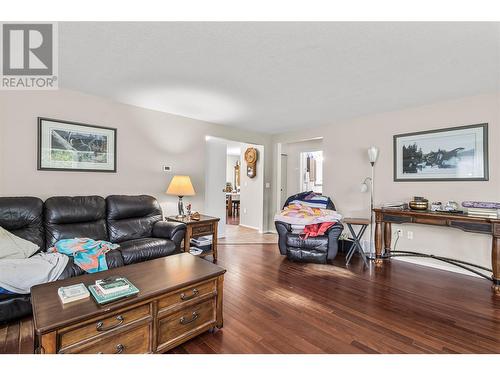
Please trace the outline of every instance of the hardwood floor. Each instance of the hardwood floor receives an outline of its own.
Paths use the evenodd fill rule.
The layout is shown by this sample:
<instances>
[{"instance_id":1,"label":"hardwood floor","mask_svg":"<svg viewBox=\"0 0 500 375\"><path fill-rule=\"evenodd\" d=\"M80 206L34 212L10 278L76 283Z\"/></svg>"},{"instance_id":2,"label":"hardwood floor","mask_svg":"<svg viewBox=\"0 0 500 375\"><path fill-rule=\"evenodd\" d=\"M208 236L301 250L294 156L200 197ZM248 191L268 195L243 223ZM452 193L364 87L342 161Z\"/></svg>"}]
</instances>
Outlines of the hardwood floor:
<instances>
[{"instance_id":1,"label":"hardwood floor","mask_svg":"<svg viewBox=\"0 0 500 375\"><path fill-rule=\"evenodd\" d=\"M278 240L278 235L274 233L259 233L257 230L239 225L226 225L225 230L225 236L219 239L218 242L220 244L263 244L267 243L272 244L276 244Z\"/></svg>"},{"instance_id":2,"label":"hardwood floor","mask_svg":"<svg viewBox=\"0 0 500 375\"><path fill-rule=\"evenodd\" d=\"M17 322L0 326L0 354L33 354L34 350L34 333L33 322L30 316L29 318L25 318Z\"/></svg>"},{"instance_id":3,"label":"hardwood floor","mask_svg":"<svg viewBox=\"0 0 500 375\"><path fill-rule=\"evenodd\" d=\"M293 263L280 256L276 245L219 245L219 264L227 268L224 286L224 328L213 333L206 333L173 350L172 353L500 353L500 297L492 295L489 282L478 278L423 267L393 260L382 267L363 271L362 264L357 258L346 270L343 256L339 254L334 265L321 265Z\"/></svg>"}]
</instances>

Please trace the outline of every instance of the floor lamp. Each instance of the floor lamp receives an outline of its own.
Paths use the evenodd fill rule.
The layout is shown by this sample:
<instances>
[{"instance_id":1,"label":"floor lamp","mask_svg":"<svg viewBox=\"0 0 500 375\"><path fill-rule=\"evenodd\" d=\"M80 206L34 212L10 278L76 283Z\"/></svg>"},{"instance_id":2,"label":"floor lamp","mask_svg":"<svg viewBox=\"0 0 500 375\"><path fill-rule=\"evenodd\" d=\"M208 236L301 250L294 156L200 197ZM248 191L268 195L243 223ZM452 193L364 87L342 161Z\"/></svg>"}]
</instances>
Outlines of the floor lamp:
<instances>
[{"instance_id":1,"label":"floor lamp","mask_svg":"<svg viewBox=\"0 0 500 375\"><path fill-rule=\"evenodd\" d=\"M369 161L371 165L371 177L366 177L361 186L361 192L368 192L368 183L370 183L370 240L369 238L370 244L370 257L373 253L372 245L373 239L373 219L374 197L374 167L376 162L378 158L379 152L378 147L372 146L367 149L368 157Z\"/></svg>"}]
</instances>

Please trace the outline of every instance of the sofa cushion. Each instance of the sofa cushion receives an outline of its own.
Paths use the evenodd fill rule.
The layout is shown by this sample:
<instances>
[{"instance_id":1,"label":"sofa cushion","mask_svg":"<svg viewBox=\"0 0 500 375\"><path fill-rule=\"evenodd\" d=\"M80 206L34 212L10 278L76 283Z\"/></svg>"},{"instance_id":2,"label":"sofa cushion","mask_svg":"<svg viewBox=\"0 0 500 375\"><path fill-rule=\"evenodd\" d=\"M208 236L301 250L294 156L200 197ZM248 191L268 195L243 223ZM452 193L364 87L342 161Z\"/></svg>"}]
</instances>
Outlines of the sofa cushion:
<instances>
[{"instance_id":1,"label":"sofa cushion","mask_svg":"<svg viewBox=\"0 0 500 375\"><path fill-rule=\"evenodd\" d=\"M155 198L147 195L132 196L116 195L111 195L106 198L107 210L107 221L110 241L114 243L120 243L130 240L151 237L154 224L162 219L162 213L161 208Z\"/></svg>"},{"instance_id":2,"label":"sofa cushion","mask_svg":"<svg viewBox=\"0 0 500 375\"><path fill-rule=\"evenodd\" d=\"M121 252L123 259L125 265L141 262L166 256L176 253L176 247L174 242L168 239L152 238L143 238L141 239L136 239L123 242L120 245L119 251Z\"/></svg>"},{"instance_id":3,"label":"sofa cushion","mask_svg":"<svg viewBox=\"0 0 500 375\"><path fill-rule=\"evenodd\" d=\"M33 197L0 197L0 226L15 235L38 245L40 248L44 249L45 243L45 238L43 224L43 203L41 199Z\"/></svg>"},{"instance_id":4,"label":"sofa cushion","mask_svg":"<svg viewBox=\"0 0 500 375\"><path fill-rule=\"evenodd\" d=\"M96 240L108 240L108 235L106 225L106 203L103 197L96 196L78 196L74 197L54 197L50 198L45 201L45 212L44 216L46 235L46 247L48 248L54 245L58 240L76 238L90 238Z\"/></svg>"}]
</instances>

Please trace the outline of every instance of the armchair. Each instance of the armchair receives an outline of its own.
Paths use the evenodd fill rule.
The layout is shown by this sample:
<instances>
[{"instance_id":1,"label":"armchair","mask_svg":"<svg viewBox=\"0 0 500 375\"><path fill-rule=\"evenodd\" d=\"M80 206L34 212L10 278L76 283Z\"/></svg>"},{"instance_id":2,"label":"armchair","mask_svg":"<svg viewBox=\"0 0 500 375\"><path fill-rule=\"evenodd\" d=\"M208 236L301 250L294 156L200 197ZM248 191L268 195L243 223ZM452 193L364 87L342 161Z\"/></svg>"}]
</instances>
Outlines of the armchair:
<instances>
[{"instance_id":1,"label":"armchair","mask_svg":"<svg viewBox=\"0 0 500 375\"><path fill-rule=\"evenodd\" d=\"M324 235L302 239L299 234L292 233L291 225L287 223L279 221L275 221L275 226L279 235L278 246L281 255L286 255L288 259L299 262L320 263L326 263L332 260L336 257L338 250L338 240L344 228L342 224L338 222L327 230ZM292 201L300 198L306 195L306 193L302 193L289 197L285 203L284 208ZM335 210L335 206L329 198L326 209Z\"/></svg>"}]
</instances>

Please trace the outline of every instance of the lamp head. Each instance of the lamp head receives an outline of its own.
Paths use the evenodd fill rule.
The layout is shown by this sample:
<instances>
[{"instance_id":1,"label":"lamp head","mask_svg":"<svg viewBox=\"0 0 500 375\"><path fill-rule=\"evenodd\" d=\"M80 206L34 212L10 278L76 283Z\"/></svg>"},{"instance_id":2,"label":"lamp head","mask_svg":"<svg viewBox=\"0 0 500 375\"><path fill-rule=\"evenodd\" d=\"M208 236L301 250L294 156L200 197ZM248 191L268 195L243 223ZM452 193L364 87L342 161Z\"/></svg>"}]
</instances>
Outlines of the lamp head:
<instances>
[{"instance_id":1,"label":"lamp head","mask_svg":"<svg viewBox=\"0 0 500 375\"><path fill-rule=\"evenodd\" d=\"M368 184L371 183L371 177L366 177L360 186L360 192L365 193L369 191L369 187Z\"/></svg>"},{"instance_id":2,"label":"lamp head","mask_svg":"<svg viewBox=\"0 0 500 375\"><path fill-rule=\"evenodd\" d=\"M373 146L370 146L367 151L369 160L372 165L374 165L377 160L379 152L379 150L377 147Z\"/></svg>"},{"instance_id":3,"label":"lamp head","mask_svg":"<svg viewBox=\"0 0 500 375\"><path fill-rule=\"evenodd\" d=\"M180 197L185 196L190 196L195 195L195 191L193 187L189 176L183 176L176 175L172 179L165 194L180 196Z\"/></svg>"}]
</instances>

